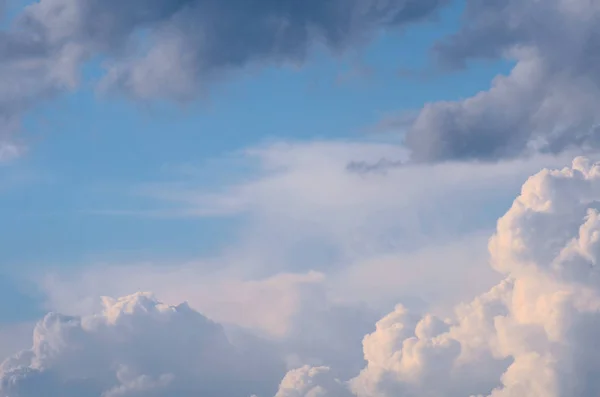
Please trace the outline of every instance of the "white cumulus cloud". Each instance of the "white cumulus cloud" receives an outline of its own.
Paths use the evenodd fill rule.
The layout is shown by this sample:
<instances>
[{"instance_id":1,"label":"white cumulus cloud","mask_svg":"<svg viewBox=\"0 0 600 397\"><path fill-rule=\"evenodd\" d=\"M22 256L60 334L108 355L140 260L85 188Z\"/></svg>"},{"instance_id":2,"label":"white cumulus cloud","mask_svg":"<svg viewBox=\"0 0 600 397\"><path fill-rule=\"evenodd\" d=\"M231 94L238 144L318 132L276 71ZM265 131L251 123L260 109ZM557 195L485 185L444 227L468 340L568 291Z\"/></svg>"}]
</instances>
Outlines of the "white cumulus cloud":
<instances>
[{"instance_id":1,"label":"white cumulus cloud","mask_svg":"<svg viewBox=\"0 0 600 397\"><path fill-rule=\"evenodd\" d=\"M367 366L358 376L348 382L348 386L360 397L399 396L581 397L596 396L600 391L600 359L595 348L600 328L600 287L597 264L600 257L600 164L593 164L586 158L576 158L571 166L560 170L544 170L529 179L511 208L498 222L497 230L489 244L493 267L506 277L504 281L468 304L458 305L453 319L440 319L430 315L422 317L414 316L401 306L377 323L376 330L364 338L363 345Z\"/></svg>"},{"instance_id":2,"label":"white cumulus cloud","mask_svg":"<svg viewBox=\"0 0 600 397\"><path fill-rule=\"evenodd\" d=\"M156 301L151 295L141 293L118 299L103 298L103 310L90 316L74 317L50 313L35 328L32 347L5 361L1 367L0 395L4 397L72 396L119 397L176 395L181 396L215 395L226 396L247 396L249 391L269 392L268 385L273 383L280 372L278 363L268 362L267 355L248 356L249 348L234 346L227 338L222 327L189 308L186 304L171 306ZM255 361L260 357L261 363L258 367Z\"/></svg>"},{"instance_id":3,"label":"white cumulus cloud","mask_svg":"<svg viewBox=\"0 0 600 397\"><path fill-rule=\"evenodd\" d=\"M499 221L489 244L492 266L504 279L488 291L457 307L448 319L431 314L419 315L400 305L381 319L363 339L364 367L354 375L341 378L333 360L315 365L300 363L285 374L282 370L283 357L277 359L259 344L234 344L221 327L185 305L169 306L158 302L149 294L139 294L115 300L106 298L100 311L92 315L72 317L49 313L35 328L33 347L5 361L1 368L0 392L3 397L56 396L98 397L131 396L157 397L206 395L210 396L311 397L439 397L591 397L600 394L600 358L595 347L600 329L600 282L597 264L600 258L600 165L584 158L576 158L571 166L558 170L544 170L529 178L511 207Z\"/></svg>"}]
</instances>

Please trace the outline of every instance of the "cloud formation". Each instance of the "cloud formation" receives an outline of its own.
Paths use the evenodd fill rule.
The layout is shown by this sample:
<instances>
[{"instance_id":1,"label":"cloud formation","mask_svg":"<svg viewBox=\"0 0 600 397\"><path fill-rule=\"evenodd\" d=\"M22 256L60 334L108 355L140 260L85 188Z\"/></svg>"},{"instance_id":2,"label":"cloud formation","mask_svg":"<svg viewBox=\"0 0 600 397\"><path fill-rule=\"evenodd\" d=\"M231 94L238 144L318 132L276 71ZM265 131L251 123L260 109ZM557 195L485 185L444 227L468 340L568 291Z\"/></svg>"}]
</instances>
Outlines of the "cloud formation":
<instances>
[{"instance_id":1,"label":"cloud formation","mask_svg":"<svg viewBox=\"0 0 600 397\"><path fill-rule=\"evenodd\" d=\"M333 366L301 364L276 380L277 359L270 368L261 360L261 366L249 365L256 357L228 340L222 329L185 305L174 307L158 303L148 295L140 294L116 300L105 299L102 312L90 316L72 317L50 314L36 328L33 347L6 361L2 366L2 391L6 397L36 396L41 389L63 396L131 396L138 395L163 397L201 391L216 391L223 396L252 395L263 396L348 397L436 396L443 397L485 396L492 397L589 397L600 393L600 360L594 348L600 328L600 274L597 267L600 257L600 165L579 156L571 165L560 170L545 169L529 179L507 213L498 221L496 231L489 242L492 267L505 278L500 283L471 301L457 306L451 318L441 318L433 314L419 315L400 305L376 323L375 329L364 337L362 345L366 365L355 377L340 381ZM262 386L273 391L256 392ZM232 390L231 379L238 380Z\"/></svg>"},{"instance_id":2,"label":"cloud formation","mask_svg":"<svg viewBox=\"0 0 600 397\"><path fill-rule=\"evenodd\" d=\"M351 397L352 395L341 381L330 376L330 368L326 367L314 367L305 366L288 372L280 384L279 389L275 397L323 397L327 396L346 397Z\"/></svg>"},{"instance_id":3,"label":"cloud formation","mask_svg":"<svg viewBox=\"0 0 600 397\"><path fill-rule=\"evenodd\" d=\"M91 0L41 0L30 5L13 20L10 27L0 31L0 151L5 158L7 143L19 128L24 113L33 106L60 93L77 87L81 68L87 61L98 58L104 61L106 72L101 84L106 89L120 92L138 99L165 98L186 101L198 96L207 85L228 73L250 65L278 64L303 61L315 45L322 44L334 52L338 52L367 40L380 29L401 27L428 17L448 0L370 0L282 1L264 0L226 2L212 0L159 0L126 2Z\"/></svg>"},{"instance_id":4,"label":"cloud formation","mask_svg":"<svg viewBox=\"0 0 600 397\"><path fill-rule=\"evenodd\" d=\"M415 161L442 161L451 159L486 160L513 157L538 151L556 153L573 147L597 149L599 141L598 118L598 102L600 98L600 80L598 52L600 48L600 5L594 1L532 0L510 0L492 1L468 0L462 26L457 33L441 41L435 51L444 64L461 67L470 60L503 57L515 60L516 64L508 76L499 76L495 78L490 89L465 100L429 103L424 107L407 134L406 140Z\"/></svg>"},{"instance_id":5,"label":"cloud formation","mask_svg":"<svg viewBox=\"0 0 600 397\"><path fill-rule=\"evenodd\" d=\"M248 333L268 339L270 347L290 369L305 364L334 366L333 372L338 376L351 377L364 365L360 341L384 311L376 311L363 304L352 304L331 299L324 275L312 272L308 274L281 274L261 280L236 280L233 274L216 276L201 271L201 263L194 263L177 269L142 266L130 268L115 268L103 267L101 273L87 272L83 278L79 275L74 279L47 279L46 287L49 307L57 308L61 311L85 316L102 310L95 297L106 294L118 296L131 291L132 285L153 291L165 301L188 301L190 306L223 325L230 336L240 337L242 341L248 340Z\"/></svg>"},{"instance_id":6,"label":"cloud formation","mask_svg":"<svg viewBox=\"0 0 600 397\"><path fill-rule=\"evenodd\" d=\"M269 393L269 384L273 384L283 367L278 362L269 362L269 355L248 355L250 348L231 345L221 326L207 319L184 304L177 306L169 306L156 301L151 295L140 293L118 299L104 298L102 311L82 318L50 313L35 328L32 347L5 361L0 368L0 394L4 397L38 397L42 393L49 396L106 397L161 396L170 395L185 396L214 395L247 397L251 392ZM255 360L260 356L262 365L256 367Z\"/></svg>"},{"instance_id":7,"label":"cloud formation","mask_svg":"<svg viewBox=\"0 0 600 397\"><path fill-rule=\"evenodd\" d=\"M221 77L223 73L249 64L297 62L303 60L317 41L336 52L368 39L378 29L400 27L427 17L445 4L447 0L394 0L390 1L368 0L289 1L285 2L269 0L223 2L207 0L188 0L175 2L179 6L171 7L169 1L155 1L151 10L158 16L152 36L150 50L131 60L118 61L110 67L106 83L115 85L136 97L170 97L184 99L195 96L202 85L206 85L208 79ZM111 6L111 13L121 12L122 5ZM127 26L137 25L127 20Z\"/></svg>"},{"instance_id":8,"label":"cloud formation","mask_svg":"<svg viewBox=\"0 0 600 397\"><path fill-rule=\"evenodd\" d=\"M507 279L468 304L458 306L454 318L442 319L429 315L422 317L412 315L401 306L377 324L376 331L364 338L363 345L367 366L357 377L349 381L348 386L359 396L486 396L494 397L523 396L576 396L585 397L595 395L600 391L600 361L594 349L600 325L600 274L597 267L600 257L600 215L598 205L600 201L600 166L585 158L576 158L571 166L560 170L544 170L528 180L510 209L498 222L497 229L489 244L493 267Z\"/></svg>"}]
</instances>

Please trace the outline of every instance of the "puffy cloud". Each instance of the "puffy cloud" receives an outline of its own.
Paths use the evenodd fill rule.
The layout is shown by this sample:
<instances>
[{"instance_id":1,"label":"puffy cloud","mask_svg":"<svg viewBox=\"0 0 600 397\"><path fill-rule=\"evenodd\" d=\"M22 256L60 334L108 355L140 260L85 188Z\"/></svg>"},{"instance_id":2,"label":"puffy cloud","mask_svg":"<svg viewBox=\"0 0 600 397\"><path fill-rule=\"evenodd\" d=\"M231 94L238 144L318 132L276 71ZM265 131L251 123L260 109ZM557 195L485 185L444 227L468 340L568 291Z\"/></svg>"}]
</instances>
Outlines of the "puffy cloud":
<instances>
[{"instance_id":1,"label":"puffy cloud","mask_svg":"<svg viewBox=\"0 0 600 397\"><path fill-rule=\"evenodd\" d=\"M376 320L400 302L411 310L428 310L450 312L457 301L470 299L496 284L501 277L484 264L487 260L486 244L490 231L479 231L481 215L494 222L518 192L522 180L545 164L565 164L571 162L547 157L471 167L463 164L411 165L389 170L387 175L351 173L344 166L355 157L371 162L384 157L397 159L405 153L396 145L321 142L307 144L285 144L262 147L250 151L249 160L261 167L257 176L220 188L218 196L198 188L193 179L176 186L150 185L143 192L161 200L170 200L200 211L239 199L244 205L234 209L249 214L249 229L221 255L181 264L165 263L81 267L78 271L58 272L43 281L49 309L80 314L89 313L89 305L98 295L121 296L140 289L152 291L167 302L189 301L192 307L229 328L234 325L267 337L291 369L305 365L329 367L332 377L347 380L356 375L365 365L361 340L372 328ZM488 338L477 334L476 330L463 330L464 339ZM488 327L487 323L473 315L469 321ZM482 375L481 383L496 385L500 375L491 382ZM481 364L469 370L485 372ZM473 348L472 356L482 355L481 350ZM412 222L417 212L422 223ZM324 258L319 255L322 246L326 247ZM496 310L485 307L479 311ZM219 167L229 166L220 161Z\"/></svg>"},{"instance_id":2,"label":"puffy cloud","mask_svg":"<svg viewBox=\"0 0 600 397\"><path fill-rule=\"evenodd\" d=\"M593 396L600 392L600 361L594 348L600 328L599 238L600 166L584 158L576 158L571 166L558 170L544 170L529 179L510 209L498 222L497 230L489 243L492 266L506 277L504 281L467 304L459 305L451 319L441 319L431 315L415 316L401 306L377 323L375 331L364 338L363 349L367 365L359 375L347 382L352 391L359 397L402 396L488 396L492 397Z\"/></svg>"},{"instance_id":3,"label":"puffy cloud","mask_svg":"<svg viewBox=\"0 0 600 397\"><path fill-rule=\"evenodd\" d=\"M308 274L281 274L261 280L236 280L222 276L216 278L198 271L200 264L196 263L174 271L149 267L119 268L103 268L100 275L94 272L74 279L48 279L46 286L48 293L48 306L63 311L84 314L101 310L93 297L106 294L117 296L131 290L132 285L155 290L157 296L167 301L188 301L190 305L224 326L229 337L234 339L241 338L243 345L251 344L256 345L256 341L245 342L254 334L268 340L269 348L285 362L289 369L308 364L317 366L328 365L333 367L331 372L338 377L350 377L360 370L364 364L360 342L362 338L382 312L371 309L367 305L335 301L331 299L324 275L312 272Z\"/></svg>"},{"instance_id":4,"label":"puffy cloud","mask_svg":"<svg viewBox=\"0 0 600 397\"><path fill-rule=\"evenodd\" d=\"M504 56L517 61L509 76L499 76L495 78L490 89L465 100L427 104L422 110L406 136L406 142L413 152L412 157L418 161L436 161L452 159L473 159L492 160L520 155L536 151L559 152L573 147L598 148L598 110L596 105L600 96L600 81L598 53L600 46L600 7L596 2L584 0L567 1L507 0L494 1L468 0L462 27L457 33L441 42L435 51L444 62L454 65L464 65L468 60Z\"/></svg>"},{"instance_id":5,"label":"puffy cloud","mask_svg":"<svg viewBox=\"0 0 600 397\"><path fill-rule=\"evenodd\" d=\"M534 397L590 397L600 393L600 360L594 347L600 327L600 280L597 266L600 256L600 165L578 157L571 166L558 170L545 169L527 180L512 206L498 222L496 230L489 243L492 267L505 279L468 303L458 305L449 319L431 314L420 316L401 305L377 322L374 329L363 338L362 348L366 364L356 376L341 377L335 367L326 362L308 366L304 363L275 380L281 369L278 359L265 360L262 351L233 344L221 327L184 305L175 307L160 304L147 295L140 294L116 300L106 299L99 314L72 318L51 313L36 328L33 347L6 361L2 367L2 391L7 397L36 396L42 388L66 396L163 396L205 392L226 396L233 395L331 397L443 396ZM254 365L256 357L261 357L261 366ZM324 296L317 296L318 301L325 302Z\"/></svg>"},{"instance_id":6,"label":"puffy cloud","mask_svg":"<svg viewBox=\"0 0 600 397\"><path fill-rule=\"evenodd\" d=\"M3 362L1 369L0 395L14 397L38 396L42 393L53 396L101 396L105 397L162 396L167 395L190 396L204 395L247 396L252 392L269 393L282 368L278 362L269 362L266 355L249 356L245 348L231 344L222 327L189 308L186 304L170 306L157 302L151 295L140 293L115 300L105 297L102 312L79 318L50 313L35 327L33 347ZM254 362L261 359L260 369Z\"/></svg>"},{"instance_id":7,"label":"puffy cloud","mask_svg":"<svg viewBox=\"0 0 600 397\"><path fill-rule=\"evenodd\" d=\"M367 366L358 376L350 381L350 385L357 396L394 396L398 395L415 396L425 395L436 396L454 396L469 395L484 390L491 390L497 377L502 371L502 366L490 360L490 356L483 353L487 347L486 342L466 339L466 334L460 334L462 326L460 322L455 324L432 315L427 315L421 318L410 313L402 306L398 306L396 310L378 322L375 331L364 338L363 345ZM473 330L476 334L486 330L480 322L480 314L476 309L481 309L482 301L465 311L464 321L481 328ZM487 309L488 302L484 299L483 307ZM484 338L488 335L478 335Z\"/></svg>"},{"instance_id":8,"label":"puffy cloud","mask_svg":"<svg viewBox=\"0 0 600 397\"><path fill-rule=\"evenodd\" d=\"M388 27L395 28L426 17L446 3L446 0L341 1L337 0L280 2L268 0L240 1L225 4L217 1L193 0L179 2L180 6L172 13L161 12L169 2L157 1L153 8L164 17L156 25L150 50L137 59L116 62L109 71L107 83L116 85L133 95L141 97L170 96L182 99L196 95L199 85L206 84L207 77L218 77L229 70L252 63L302 61L315 42L319 41L336 52L368 38L377 29ZM118 12L122 6L109 5L110 12Z\"/></svg>"},{"instance_id":9,"label":"puffy cloud","mask_svg":"<svg viewBox=\"0 0 600 397\"><path fill-rule=\"evenodd\" d=\"M597 394L600 389L597 376L600 371L600 360L589 352L600 324L600 290L598 280L598 202L600 198L600 165L578 157L572 167L553 171L545 170L533 177L524 185L522 193L507 214L498 222L498 232L489 243L494 267L512 277L514 281L511 306L511 315L497 320L498 352L503 355L512 356L515 360L503 377L503 387L494 391L493 396L511 396L525 392L535 395L572 395L585 396Z\"/></svg>"},{"instance_id":10,"label":"puffy cloud","mask_svg":"<svg viewBox=\"0 0 600 397\"><path fill-rule=\"evenodd\" d=\"M305 366L288 372L282 381L275 397L351 397L352 395L344 384L330 375L330 369L327 367L313 367Z\"/></svg>"}]
</instances>

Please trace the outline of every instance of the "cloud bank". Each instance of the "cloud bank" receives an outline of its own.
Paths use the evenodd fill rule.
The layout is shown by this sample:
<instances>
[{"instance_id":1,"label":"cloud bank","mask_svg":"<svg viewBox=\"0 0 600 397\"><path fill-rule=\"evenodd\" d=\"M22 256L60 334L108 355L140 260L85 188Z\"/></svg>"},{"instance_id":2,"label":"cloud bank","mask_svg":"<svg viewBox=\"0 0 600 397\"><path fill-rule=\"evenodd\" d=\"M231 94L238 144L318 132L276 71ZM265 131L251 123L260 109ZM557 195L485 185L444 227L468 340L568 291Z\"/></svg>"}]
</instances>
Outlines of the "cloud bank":
<instances>
[{"instance_id":1,"label":"cloud bank","mask_svg":"<svg viewBox=\"0 0 600 397\"><path fill-rule=\"evenodd\" d=\"M587 397L599 394L600 359L594 348L600 326L600 276L597 267L600 256L600 165L579 156L570 166L560 170L545 169L529 179L507 213L498 221L496 231L489 242L492 267L505 277L503 281L471 301L457 306L452 317L447 318L413 313L401 305L377 322L374 330L363 338L364 368L351 379L338 379L334 367L301 365L274 381L280 367L261 353L231 343L221 328L185 305L174 307L159 303L149 295L139 294L115 300L105 299L102 310L91 316L73 317L50 314L36 327L33 347L6 361L1 368L0 396L37 396L42 389L47 395L108 396L147 396L196 395L202 392L218 395L365 397L396 396Z\"/></svg>"},{"instance_id":2,"label":"cloud bank","mask_svg":"<svg viewBox=\"0 0 600 397\"><path fill-rule=\"evenodd\" d=\"M538 151L556 153L575 147L589 149L598 149L598 102L600 98L600 79L598 54L600 47L600 6L597 2L584 0L568 1L507 0L493 1L468 0L462 26L458 32L438 43L435 52L444 64L461 67L471 60L503 57L517 61L509 76L497 76L489 89L465 100L429 103L425 106L406 135L406 142L415 161L442 161L451 159L486 160L515 157Z\"/></svg>"}]
</instances>

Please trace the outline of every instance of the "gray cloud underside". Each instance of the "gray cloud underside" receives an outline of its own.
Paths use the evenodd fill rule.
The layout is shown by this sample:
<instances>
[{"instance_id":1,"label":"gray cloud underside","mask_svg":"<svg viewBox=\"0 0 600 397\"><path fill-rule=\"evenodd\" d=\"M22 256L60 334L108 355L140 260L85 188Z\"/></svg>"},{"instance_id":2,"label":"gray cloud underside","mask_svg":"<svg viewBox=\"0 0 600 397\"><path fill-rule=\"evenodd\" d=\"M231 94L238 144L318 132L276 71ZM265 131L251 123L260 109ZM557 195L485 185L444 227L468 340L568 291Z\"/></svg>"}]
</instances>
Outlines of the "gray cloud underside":
<instances>
[{"instance_id":1,"label":"gray cloud underside","mask_svg":"<svg viewBox=\"0 0 600 397\"><path fill-rule=\"evenodd\" d=\"M431 15L448 0L287 0L238 0L234 1L200 0L134 0L126 2L111 0L41 0L28 6L12 23L11 27L0 32L0 142L9 140L11 133L18 129L24 112L40 101L77 86L81 65L95 56L103 57L107 71L101 85L105 89L144 99L161 98L188 100L199 94L208 83L222 77L224 73L252 64L302 62L314 45L320 42L336 53L366 40L378 29L398 28Z\"/></svg>"},{"instance_id":2,"label":"gray cloud underside","mask_svg":"<svg viewBox=\"0 0 600 397\"><path fill-rule=\"evenodd\" d=\"M508 76L497 76L490 89L462 101L429 103L425 106L407 134L406 143L412 150L415 161L439 161L457 159L496 160L500 158L513 157L538 151L556 153L572 148L597 149L599 141L599 132L596 126L599 120L598 105L600 98L600 3L582 0L568 1L504 0L498 1L468 0L462 27L458 32L437 45L435 52L444 64L462 67L470 60L501 57L517 60L516 65Z\"/></svg>"},{"instance_id":3,"label":"gray cloud underside","mask_svg":"<svg viewBox=\"0 0 600 397\"><path fill-rule=\"evenodd\" d=\"M293 63L301 62L318 42L337 52L366 41L378 29L402 27L435 14L447 0L258 1L160 0L123 2L90 0L43 0L29 6L0 37L0 142L4 158L16 155L18 148L5 144L19 127L24 112L40 101L77 87L80 67L89 59L100 55L105 61L106 73L100 85L105 89L141 99L168 98L183 101L192 99L229 72L251 65ZM452 159L494 160L538 151L556 153L574 147L596 149L598 145L598 117L599 83L600 9L595 2L550 0L543 2L506 0L491 2L468 0L461 30L437 44L435 52L444 63L460 67L473 59L507 57L518 62L509 75L496 77L490 89L463 101L427 103L407 133L406 142L416 161L436 161Z\"/></svg>"}]
</instances>

